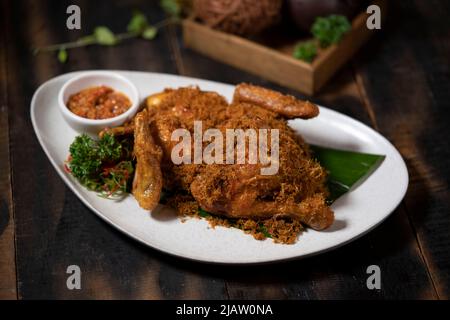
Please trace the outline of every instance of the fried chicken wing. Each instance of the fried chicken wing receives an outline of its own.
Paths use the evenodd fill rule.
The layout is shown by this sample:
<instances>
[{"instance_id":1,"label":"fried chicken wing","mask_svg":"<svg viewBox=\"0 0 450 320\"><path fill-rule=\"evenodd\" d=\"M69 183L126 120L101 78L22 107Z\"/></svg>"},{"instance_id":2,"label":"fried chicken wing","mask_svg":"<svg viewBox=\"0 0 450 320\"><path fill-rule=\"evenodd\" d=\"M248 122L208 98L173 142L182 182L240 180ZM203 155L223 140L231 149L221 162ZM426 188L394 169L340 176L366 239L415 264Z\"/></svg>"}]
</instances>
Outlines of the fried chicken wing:
<instances>
[{"instance_id":1,"label":"fried chicken wing","mask_svg":"<svg viewBox=\"0 0 450 320\"><path fill-rule=\"evenodd\" d=\"M236 87L233 102L236 103L243 102L257 105L273 111L286 118L300 118L307 119L315 117L319 114L319 110L317 106L307 101L301 101L292 96L282 94L278 92L264 88L248 84L240 84Z\"/></svg>"},{"instance_id":2,"label":"fried chicken wing","mask_svg":"<svg viewBox=\"0 0 450 320\"><path fill-rule=\"evenodd\" d=\"M135 130L134 135L134 151L136 158L136 165L135 176L133 182L132 192L141 207L147 210L153 210L159 202L162 188L162 178L161 165L162 151L160 147L156 145L152 136L150 128L150 124L148 120L147 111L142 111L135 117L134 126Z\"/></svg>"}]
</instances>

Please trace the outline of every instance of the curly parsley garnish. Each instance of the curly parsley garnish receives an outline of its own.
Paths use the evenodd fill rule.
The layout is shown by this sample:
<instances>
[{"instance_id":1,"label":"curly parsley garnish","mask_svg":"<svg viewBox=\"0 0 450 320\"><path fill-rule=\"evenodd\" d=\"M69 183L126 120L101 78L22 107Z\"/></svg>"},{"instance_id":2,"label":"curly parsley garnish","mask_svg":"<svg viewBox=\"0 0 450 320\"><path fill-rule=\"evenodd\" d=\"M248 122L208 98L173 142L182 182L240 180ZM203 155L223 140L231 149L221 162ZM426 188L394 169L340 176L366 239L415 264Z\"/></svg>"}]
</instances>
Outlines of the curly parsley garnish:
<instances>
[{"instance_id":1,"label":"curly parsley garnish","mask_svg":"<svg viewBox=\"0 0 450 320\"><path fill-rule=\"evenodd\" d=\"M347 18L347 17L340 15L331 15L327 17L318 17L314 23L312 27L311 32L315 38L319 41L321 47L327 47L333 44L339 43L345 34L351 30L351 24Z\"/></svg>"},{"instance_id":2,"label":"curly parsley garnish","mask_svg":"<svg viewBox=\"0 0 450 320\"><path fill-rule=\"evenodd\" d=\"M309 62L312 62L315 57L316 57L317 53L317 46L315 42L313 41L310 41L306 42L297 44L294 50L293 56L298 59Z\"/></svg>"},{"instance_id":3,"label":"curly parsley garnish","mask_svg":"<svg viewBox=\"0 0 450 320\"><path fill-rule=\"evenodd\" d=\"M311 32L314 38L313 40L297 44L292 55L296 58L311 63L317 55L319 46L322 48L326 48L333 44L339 43L345 34L350 31L352 26L347 17L340 15L331 15L327 17L318 17L315 21L311 29Z\"/></svg>"},{"instance_id":4,"label":"curly parsley garnish","mask_svg":"<svg viewBox=\"0 0 450 320\"><path fill-rule=\"evenodd\" d=\"M97 192L102 196L110 198L114 198L119 197L130 191L134 168L132 149L132 141L127 138L118 138L107 134L97 141L84 134L76 137L74 141L70 146L70 154L66 164L66 170L70 173L84 186L88 189Z\"/></svg>"}]
</instances>

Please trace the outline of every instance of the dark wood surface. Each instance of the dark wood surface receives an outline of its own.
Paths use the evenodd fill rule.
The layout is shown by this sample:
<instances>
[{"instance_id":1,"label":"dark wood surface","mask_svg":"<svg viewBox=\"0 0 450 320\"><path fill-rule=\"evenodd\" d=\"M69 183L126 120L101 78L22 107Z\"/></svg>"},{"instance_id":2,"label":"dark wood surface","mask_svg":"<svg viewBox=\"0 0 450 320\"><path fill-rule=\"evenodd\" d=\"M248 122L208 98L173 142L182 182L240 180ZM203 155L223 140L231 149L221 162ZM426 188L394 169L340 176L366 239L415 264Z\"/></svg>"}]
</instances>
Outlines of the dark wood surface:
<instances>
[{"instance_id":1,"label":"dark wood surface","mask_svg":"<svg viewBox=\"0 0 450 320\"><path fill-rule=\"evenodd\" d=\"M114 47L90 47L71 50L69 61L61 65L52 54L32 55L30 48L75 39L89 32L97 25L108 25L116 32L124 29L134 8L140 8L155 22L165 18L156 1L118 1L114 4L103 1L75 1L82 8L82 31L68 31L65 26L66 7L74 1L5 1L1 2L0 61L0 234L0 298L39 299L80 299L84 298L125 299L231 299L391 299L447 299L450 291L450 213L449 170L450 70L450 3L445 1L392 1L389 21L380 33L312 100L353 117L379 130L400 150L408 165L411 181L406 198L392 215L380 226L359 240L329 253L302 260L270 265L241 267L207 265L171 257L133 241L93 215L61 181L40 147L32 129L29 113L31 95L41 83L62 73L87 69L121 69L173 73L235 84L245 81L263 85L301 96L262 79L213 61L183 47L179 30L176 26L165 27L154 41L132 40ZM82 289L70 291L66 287L66 267L72 264L79 265L82 271ZM382 273L382 289L371 291L366 288L366 268L373 264L379 265Z\"/></svg>"},{"instance_id":2,"label":"dark wood surface","mask_svg":"<svg viewBox=\"0 0 450 320\"><path fill-rule=\"evenodd\" d=\"M0 172L0 299L11 299L15 298L17 294L16 287L14 240L14 222L11 207L11 183L10 166L9 143L8 111L7 104L7 79L6 74L7 70L6 41L6 34L0 31L0 75L0 128L3 128L0 132L0 163L1 167ZM5 21L1 19L0 24L1 31L5 29Z\"/></svg>"}]
</instances>

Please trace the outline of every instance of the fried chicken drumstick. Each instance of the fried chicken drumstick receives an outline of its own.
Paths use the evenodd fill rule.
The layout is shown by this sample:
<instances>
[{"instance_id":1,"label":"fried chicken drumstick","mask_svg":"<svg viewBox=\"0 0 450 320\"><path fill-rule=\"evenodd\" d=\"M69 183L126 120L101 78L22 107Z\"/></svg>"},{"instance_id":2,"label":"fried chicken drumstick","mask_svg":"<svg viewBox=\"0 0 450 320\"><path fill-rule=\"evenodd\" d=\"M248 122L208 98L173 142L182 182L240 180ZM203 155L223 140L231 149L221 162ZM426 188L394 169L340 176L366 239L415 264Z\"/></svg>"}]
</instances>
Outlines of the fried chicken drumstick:
<instances>
[{"instance_id":1,"label":"fried chicken drumstick","mask_svg":"<svg viewBox=\"0 0 450 320\"><path fill-rule=\"evenodd\" d=\"M326 172L311 156L308 146L287 124L287 119L297 118L308 119L317 116L319 111L316 105L267 89L242 83L236 87L233 101L230 105L223 97L214 92L204 92L195 87L181 88L176 90L168 89L161 93L148 97L145 104L146 108L136 116L134 123L124 128L114 128L111 132L117 134L127 134L134 129L137 166L133 192L141 207L152 208L159 202L157 189L163 188L191 195L203 209L217 215L232 218L247 218L262 219L274 217L289 217L317 230L321 230L330 226L334 220L334 214L325 201L327 191L325 186ZM202 121L204 130L215 127L224 133L226 129L256 129L267 128L279 130L279 172L274 175L262 175L260 171L262 164L183 164L175 165L171 160L171 150L177 142L171 141L171 135L174 129L183 128L192 133L194 129L194 121Z\"/></svg>"},{"instance_id":2,"label":"fried chicken drumstick","mask_svg":"<svg viewBox=\"0 0 450 320\"><path fill-rule=\"evenodd\" d=\"M148 120L148 113L145 109L135 117L134 124L134 137L135 135L134 153L137 160L136 163L136 170L133 182L132 192L141 207L147 210L152 210L159 203L162 186L162 180L161 165L162 151L160 147L156 145L152 137Z\"/></svg>"}]
</instances>

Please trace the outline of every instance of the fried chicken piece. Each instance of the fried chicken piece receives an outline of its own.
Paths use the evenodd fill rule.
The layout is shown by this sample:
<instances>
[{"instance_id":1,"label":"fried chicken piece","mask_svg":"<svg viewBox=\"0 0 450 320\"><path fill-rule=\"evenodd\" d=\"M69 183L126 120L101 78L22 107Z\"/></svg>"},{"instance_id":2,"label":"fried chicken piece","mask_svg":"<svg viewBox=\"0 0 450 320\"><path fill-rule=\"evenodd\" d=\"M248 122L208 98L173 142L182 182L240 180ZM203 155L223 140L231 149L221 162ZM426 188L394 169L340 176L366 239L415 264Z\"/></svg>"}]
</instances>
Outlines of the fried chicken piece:
<instances>
[{"instance_id":1,"label":"fried chicken piece","mask_svg":"<svg viewBox=\"0 0 450 320\"><path fill-rule=\"evenodd\" d=\"M226 118L228 104L224 97L214 92L202 92L197 86L177 89L167 89L163 92L152 96L146 99L146 108L149 112L149 117L152 122L153 134L157 143L162 147L164 160L162 164L164 187L169 190L176 190L189 191L190 185L198 172L204 165L191 164L175 165L171 159L171 150L178 143L171 140L171 134L176 129L182 128L187 130L192 133L194 129L194 121L201 121L205 130L210 127L214 127Z\"/></svg>"},{"instance_id":2,"label":"fried chicken piece","mask_svg":"<svg viewBox=\"0 0 450 320\"><path fill-rule=\"evenodd\" d=\"M292 96L282 94L278 92L257 86L246 84L239 84L235 90L233 101L235 103L244 102L254 104L275 112L284 117L289 119L294 118L300 118L307 119L315 117L319 114L319 110L317 106L307 101L299 100Z\"/></svg>"},{"instance_id":3,"label":"fried chicken piece","mask_svg":"<svg viewBox=\"0 0 450 320\"><path fill-rule=\"evenodd\" d=\"M279 130L279 172L274 175L261 175L262 164L247 164L219 165L209 165L202 169L191 185L190 191L199 204L203 209L213 213L231 218L251 218L266 219L275 216L291 217L315 229L319 230L329 227L335 218L325 201L326 190L325 186L326 172L316 161L312 160L308 147L287 125L284 120L271 117L263 118L264 113L271 116L271 111L259 110L257 106L237 103L230 106L230 110L237 109L236 113L230 111L230 115L235 115L223 124L223 131L227 128L240 128L247 129L270 128ZM259 117L255 117L255 110Z\"/></svg>"},{"instance_id":4,"label":"fried chicken piece","mask_svg":"<svg viewBox=\"0 0 450 320\"><path fill-rule=\"evenodd\" d=\"M156 145L152 136L148 119L147 111L144 110L135 117L134 126L134 153L136 157L136 168L133 183L132 192L141 207L147 210L153 210L159 202L162 188L162 178L161 165L162 151L160 147Z\"/></svg>"},{"instance_id":5,"label":"fried chicken piece","mask_svg":"<svg viewBox=\"0 0 450 320\"><path fill-rule=\"evenodd\" d=\"M334 215L332 211L326 204L324 194L316 193L299 201L292 200L299 194L283 194L283 185L287 183L284 178L276 178L258 175L258 170L251 170L246 165L236 169L231 169L234 175L244 172L245 177L239 175L239 180L231 179L227 173L219 170L206 170L197 176L191 187L192 194L201 207L206 211L231 218L241 218L264 219L275 217L288 217L295 219L316 230L321 230L330 226L334 220ZM254 177L248 174L255 173ZM222 175L216 175L219 171Z\"/></svg>"},{"instance_id":6,"label":"fried chicken piece","mask_svg":"<svg viewBox=\"0 0 450 320\"><path fill-rule=\"evenodd\" d=\"M312 159L307 144L287 124L286 119L298 117L307 119L318 115L318 107L313 104L263 88L245 84L237 86L232 104L228 104L224 98L216 93L200 91L197 87L181 88L176 90L168 89L161 93L151 96L146 100L147 120L151 125L151 133L144 133L155 138L153 142L161 146L163 162L161 166L164 187L170 190L192 195L202 208L214 214L234 218L247 218L262 219L280 216L291 217L315 229L320 230L330 226L334 219L333 213L325 201L327 191L325 186L326 174L324 169ZM226 129L279 129L279 173L270 176L262 175L260 170L264 164L185 164L175 165L170 159L172 147L177 143L169 138L175 128L184 128L192 134L195 120L202 121L204 131L210 128L217 128L224 133ZM137 140L141 129L145 119L135 119L135 134ZM138 164L143 160L142 154L137 160ZM154 156L153 160L162 159Z\"/></svg>"}]
</instances>

